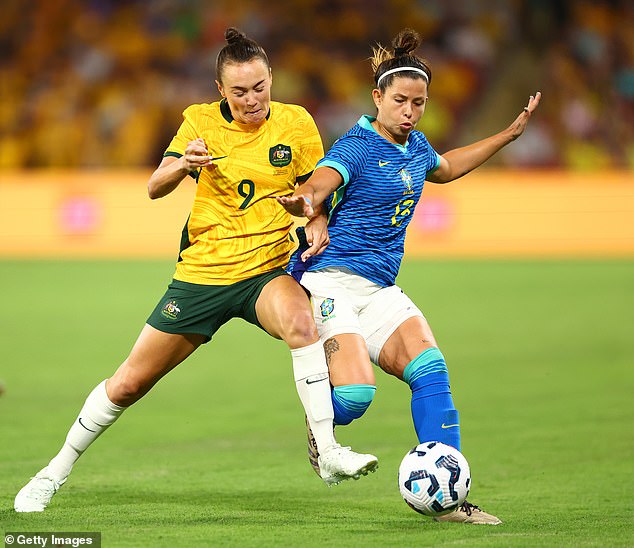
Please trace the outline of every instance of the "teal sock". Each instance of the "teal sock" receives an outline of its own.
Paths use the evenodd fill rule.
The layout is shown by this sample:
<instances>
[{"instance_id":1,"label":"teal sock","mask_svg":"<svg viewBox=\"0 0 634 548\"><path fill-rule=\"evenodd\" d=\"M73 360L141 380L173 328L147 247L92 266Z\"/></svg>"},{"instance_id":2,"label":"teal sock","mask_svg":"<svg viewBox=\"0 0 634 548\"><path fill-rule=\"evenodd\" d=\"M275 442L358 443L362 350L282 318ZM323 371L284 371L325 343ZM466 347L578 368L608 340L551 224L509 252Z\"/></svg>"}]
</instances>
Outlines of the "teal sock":
<instances>
[{"instance_id":1,"label":"teal sock","mask_svg":"<svg viewBox=\"0 0 634 548\"><path fill-rule=\"evenodd\" d=\"M332 391L332 399L334 411L334 425L346 425L363 415L373 400L376 390L376 386L364 384L353 384L334 387Z\"/></svg>"}]
</instances>

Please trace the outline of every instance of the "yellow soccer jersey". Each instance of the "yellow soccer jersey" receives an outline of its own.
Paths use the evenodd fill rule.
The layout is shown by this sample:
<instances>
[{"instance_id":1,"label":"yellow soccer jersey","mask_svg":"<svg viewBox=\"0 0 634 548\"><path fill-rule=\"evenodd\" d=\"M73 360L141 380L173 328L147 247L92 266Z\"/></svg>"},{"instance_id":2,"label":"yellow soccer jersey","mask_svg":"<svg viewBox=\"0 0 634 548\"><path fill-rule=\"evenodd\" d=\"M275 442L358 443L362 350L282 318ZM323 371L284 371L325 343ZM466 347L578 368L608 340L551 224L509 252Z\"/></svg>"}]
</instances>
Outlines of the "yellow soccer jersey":
<instances>
[{"instance_id":1,"label":"yellow soccer jersey","mask_svg":"<svg viewBox=\"0 0 634 548\"><path fill-rule=\"evenodd\" d=\"M164 155L182 157L188 142L200 137L204 139L210 155L217 159L212 165L198 171L196 196L183 234L180 253L174 278L186 282L208 285L228 285L286 265L293 245L288 234L293 224L291 217L273 197L293 193L296 183L306 180L323 154L323 146L316 125L308 112L300 106L271 102L269 114L262 123L255 125L242 124L233 119L227 101L192 105L183 112L184 120Z\"/></svg>"}]
</instances>

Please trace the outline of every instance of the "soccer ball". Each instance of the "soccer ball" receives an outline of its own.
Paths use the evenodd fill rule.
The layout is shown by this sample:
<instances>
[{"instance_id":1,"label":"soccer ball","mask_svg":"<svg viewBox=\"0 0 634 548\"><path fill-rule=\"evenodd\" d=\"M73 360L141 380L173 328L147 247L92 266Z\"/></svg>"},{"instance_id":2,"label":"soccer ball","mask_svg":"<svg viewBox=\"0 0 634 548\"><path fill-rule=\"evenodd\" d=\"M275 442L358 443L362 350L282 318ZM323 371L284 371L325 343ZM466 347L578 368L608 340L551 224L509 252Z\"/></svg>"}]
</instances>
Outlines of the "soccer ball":
<instances>
[{"instance_id":1,"label":"soccer ball","mask_svg":"<svg viewBox=\"0 0 634 548\"><path fill-rule=\"evenodd\" d=\"M454 510L464 502L469 492L471 482L469 465L464 456L456 449L440 442L431 441L420 444L407 453L400 464L398 478L400 492L407 504L416 511L427 516L438 516Z\"/></svg>"}]
</instances>

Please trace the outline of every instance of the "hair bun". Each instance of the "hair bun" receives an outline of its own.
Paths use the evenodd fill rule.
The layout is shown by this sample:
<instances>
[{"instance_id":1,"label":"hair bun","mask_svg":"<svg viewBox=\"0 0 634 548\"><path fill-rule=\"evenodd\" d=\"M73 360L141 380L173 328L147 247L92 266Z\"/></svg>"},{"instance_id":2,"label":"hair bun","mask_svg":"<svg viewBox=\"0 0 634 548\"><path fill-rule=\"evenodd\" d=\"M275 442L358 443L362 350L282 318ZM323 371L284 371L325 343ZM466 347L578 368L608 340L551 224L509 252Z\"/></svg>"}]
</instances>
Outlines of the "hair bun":
<instances>
[{"instance_id":1,"label":"hair bun","mask_svg":"<svg viewBox=\"0 0 634 548\"><path fill-rule=\"evenodd\" d=\"M234 27L230 27L226 29L226 30L224 35L225 39L229 45L242 41L246 39L246 35Z\"/></svg>"},{"instance_id":2,"label":"hair bun","mask_svg":"<svg viewBox=\"0 0 634 548\"><path fill-rule=\"evenodd\" d=\"M392 46L394 49L394 54L397 58L403 55L407 55L416 50L416 49L420 44L421 40L419 34L411 28L405 28L399 32L392 42Z\"/></svg>"}]
</instances>

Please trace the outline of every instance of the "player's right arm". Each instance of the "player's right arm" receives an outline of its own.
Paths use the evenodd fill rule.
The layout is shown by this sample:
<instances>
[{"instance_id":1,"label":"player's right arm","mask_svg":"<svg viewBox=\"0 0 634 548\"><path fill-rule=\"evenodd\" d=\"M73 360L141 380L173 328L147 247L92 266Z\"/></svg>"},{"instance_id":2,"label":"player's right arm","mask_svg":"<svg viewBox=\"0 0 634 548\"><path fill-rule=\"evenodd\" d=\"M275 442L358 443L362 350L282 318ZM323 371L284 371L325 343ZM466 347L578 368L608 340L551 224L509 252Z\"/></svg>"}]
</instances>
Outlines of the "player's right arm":
<instances>
[{"instance_id":1,"label":"player's right arm","mask_svg":"<svg viewBox=\"0 0 634 548\"><path fill-rule=\"evenodd\" d=\"M199 169L212 163L211 157L208 154L207 146L202 138L198 138L188 143L184 155L180 157L168 156L164 157L157 169L152 174L148 182L148 194L151 199L161 198L172 192L182 181L190 173Z\"/></svg>"},{"instance_id":2,"label":"player's right arm","mask_svg":"<svg viewBox=\"0 0 634 548\"><path fill-rule=\"evenodd\" d=\"M324 166L317 168L306 182L299 186L293 195L275 198L292 215L300 217L314 218L320 212L319 208L328 196L334 192L344 181L340 173L331 167Z\"/></svg>"}]
</instances>

